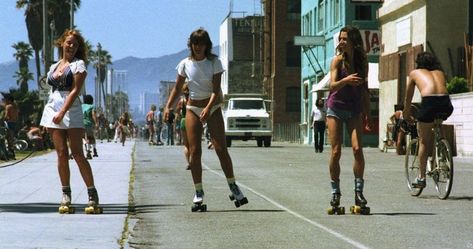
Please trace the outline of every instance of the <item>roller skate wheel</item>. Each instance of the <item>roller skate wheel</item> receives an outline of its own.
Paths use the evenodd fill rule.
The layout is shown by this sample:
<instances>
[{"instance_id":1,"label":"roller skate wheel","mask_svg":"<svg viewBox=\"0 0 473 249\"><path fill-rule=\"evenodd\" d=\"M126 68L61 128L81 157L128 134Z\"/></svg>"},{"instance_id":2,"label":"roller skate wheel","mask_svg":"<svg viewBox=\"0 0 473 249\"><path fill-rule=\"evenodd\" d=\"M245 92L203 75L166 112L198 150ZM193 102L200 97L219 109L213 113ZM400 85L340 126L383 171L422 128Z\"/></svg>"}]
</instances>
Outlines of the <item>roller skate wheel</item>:
<instances>
[{"instance_id":1,"label":"roller skate wheel","mask_svg":"<svg viewBox=\"0 0 473 249\"><path fill-rule=\"evenodd\" d=\"M230 194L229 197L230 200L233 201L235 200L235 198L233 194Z\"/></svg>"},{"instance_id":2,"label":"roller skate wheel","mask_svg":"<svg viewBox=\"0 0 473 249\"><path fill-rule=\"evenodd\" d=\"M90 206L85 208L85 213L88 214L101 214L103 211L101 207L94 207Z\"/></svg>"},{"instance_id":3,"label":"roller skate wheel","mask_svg":"<svg viewBox=\"0 0 473 249\"><path fill-rule=\"evenodd\" d=\"M192 212L198 212L196 211L205 212L207 211L207 206L205 204L197 203L193 205L191 209Z\"/></svg>"},{"instance_id":4,"label":"roller skate wheel","mask_svg":"<svg viewBox=\"0 0 473 249\"><path fill-rule=\"evenodd\" d=\"M344 215L345 213L345 208L344 207L340 207L338 211L338 214Z\"/></svg>"},{"instance_id":5,"label":"roller skate wheel","mask_svg":"<svg viewBox=\"0 0 473 249\"><path fill-rule=\"evenodd\" d=\"M335 213L333 206L332 208L328 208L327 210L327 214L330 215L334 215Z\"/></svg>"}]
</instances>

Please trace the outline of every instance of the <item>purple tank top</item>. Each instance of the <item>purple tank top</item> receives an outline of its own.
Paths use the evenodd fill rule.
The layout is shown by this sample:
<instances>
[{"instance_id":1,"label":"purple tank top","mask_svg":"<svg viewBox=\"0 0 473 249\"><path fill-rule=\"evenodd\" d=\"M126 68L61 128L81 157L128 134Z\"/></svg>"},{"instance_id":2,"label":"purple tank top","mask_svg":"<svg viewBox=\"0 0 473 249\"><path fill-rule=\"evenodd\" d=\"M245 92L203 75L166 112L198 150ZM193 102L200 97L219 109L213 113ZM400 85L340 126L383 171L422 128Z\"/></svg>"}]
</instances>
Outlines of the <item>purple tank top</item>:
<instances>
[{"instance_id":1,"label":"purple tank top","mask_svg":"<svg viewBox=\"0 0 473 249\"><path fill-rule=\"evenodd\" d=\"M347 85L339 89L340 90L330 92L328 97L327 104L328 108L337 109L348 111L355 113L360 113L362 109L362 91L367 88L367 82L366 82L358 86L353 86ZM336 79L337 81L349 75L346 69L342 67L342 69L338 71L338 74Z\"/></svg>"}]
</instances>

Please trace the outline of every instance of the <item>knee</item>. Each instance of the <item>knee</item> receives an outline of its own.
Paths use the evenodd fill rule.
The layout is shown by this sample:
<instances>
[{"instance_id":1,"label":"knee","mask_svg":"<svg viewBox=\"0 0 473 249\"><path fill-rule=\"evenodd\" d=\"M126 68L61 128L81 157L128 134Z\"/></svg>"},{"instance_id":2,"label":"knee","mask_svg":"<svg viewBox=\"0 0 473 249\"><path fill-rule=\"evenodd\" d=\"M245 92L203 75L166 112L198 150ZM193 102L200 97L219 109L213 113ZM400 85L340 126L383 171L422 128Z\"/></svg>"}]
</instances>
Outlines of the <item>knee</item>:
<instances>
[{"instance_id":1,"label":"knee","mask_svg":"<svg viewBox=\"0 0 473 249\"><path fill-rule=\"evenodd\" d=\"M336 160L336 161L340 160L341 156L341 148L332 148L331 156L332 160Z\"/></svg>"},{"instance_id":2,"label":"knee","mask_svg":"<svg viewBox=\"0 0 473 249\"><path fill-rule=\"evenodd\" d=\"M362 147L358 146L356 146L352 148L353 152L355 158L359 159L363 159L363 152Z\"/></svg>"}]
</instances>

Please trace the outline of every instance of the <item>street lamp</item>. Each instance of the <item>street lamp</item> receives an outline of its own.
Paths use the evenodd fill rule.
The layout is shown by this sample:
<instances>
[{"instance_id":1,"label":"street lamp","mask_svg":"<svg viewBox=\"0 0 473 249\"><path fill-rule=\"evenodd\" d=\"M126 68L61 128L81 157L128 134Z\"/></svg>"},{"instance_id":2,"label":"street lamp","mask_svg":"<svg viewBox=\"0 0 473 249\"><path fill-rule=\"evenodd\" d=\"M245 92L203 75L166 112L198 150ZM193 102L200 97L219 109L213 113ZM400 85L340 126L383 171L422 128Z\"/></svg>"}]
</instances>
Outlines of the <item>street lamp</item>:
<instances>
[{"instance_id":1,"label":"street lamp","mask_svg":"<svg viewBox=\"0 0 473 249\"><path fill-rule=\"evenodd\" d=\"M97 104L98 106L102 106L101 100L102 100L100 91L101 83L101 69L100 71L101 63L101 50L102 48L100 43L98 43L97 48L97 62L96 67L97 71L96 78L96 89ZM106 108L104 108L104 111L106 111ZM105 96L104 97L105 99Z\"/></svg>"}]
</instances>

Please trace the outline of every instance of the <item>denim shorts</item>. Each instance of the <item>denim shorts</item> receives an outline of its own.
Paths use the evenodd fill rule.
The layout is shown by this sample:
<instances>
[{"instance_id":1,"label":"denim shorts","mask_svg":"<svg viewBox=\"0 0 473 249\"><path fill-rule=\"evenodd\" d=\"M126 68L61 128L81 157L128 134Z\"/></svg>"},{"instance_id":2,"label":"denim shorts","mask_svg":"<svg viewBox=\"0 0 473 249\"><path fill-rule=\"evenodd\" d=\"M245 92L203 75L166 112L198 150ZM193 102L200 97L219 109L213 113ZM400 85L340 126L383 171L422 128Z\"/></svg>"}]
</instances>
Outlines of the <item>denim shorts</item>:
<instances>
[{"instance_id":1,"label":"denim shorts","mask_svg":"<svg viewBox=\"0 0 473 249\"><path fill-rule=\"evenodd\" d=\"M343 121L347 121L359 115L358 114L351 111L338 109L334 108L328 108L327 111L327 116L335 117L336 118Z\"/></svg>"}]
</instances>

